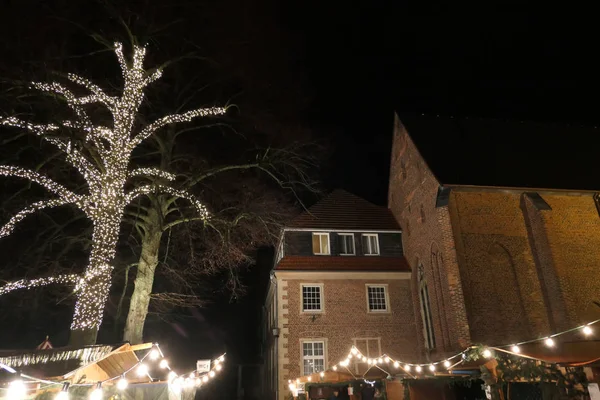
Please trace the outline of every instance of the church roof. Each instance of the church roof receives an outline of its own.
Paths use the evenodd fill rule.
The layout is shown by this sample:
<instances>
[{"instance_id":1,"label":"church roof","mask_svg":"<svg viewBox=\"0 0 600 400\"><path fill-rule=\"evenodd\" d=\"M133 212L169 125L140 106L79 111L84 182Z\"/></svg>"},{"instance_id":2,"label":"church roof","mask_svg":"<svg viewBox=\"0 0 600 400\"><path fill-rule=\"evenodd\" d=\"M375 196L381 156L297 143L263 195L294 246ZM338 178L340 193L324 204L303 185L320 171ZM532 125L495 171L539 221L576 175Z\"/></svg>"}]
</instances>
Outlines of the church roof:
<instances>
[{"instance_id":1,"label":"church roof","mask_svg":"<svg viewBox=\"0 0 600 400\"><path fill-rule=\"evenodd\" d=\"M435 176L442 184L569 189L599 189L600 179L597 173L595 142L600 138L600 128L573 124L545 123L511 120L472 118L461 118L431 115L398 113L399 118Z\"/></svg>"},{"instance_id":2,"label":"church roof","mask_svg":"<svg viewBox=\"0 0 600 400\"><path fill-rule=\"evenodd\" d=\"M287 224L286 228L294 228L344 230L371 230L375 231L396 230L401 230L391 211L387 208L382 206L378 206L363 199L344 190L338 189L332 192L314 205L293 219Z\"/></svg>"}]
</instances>

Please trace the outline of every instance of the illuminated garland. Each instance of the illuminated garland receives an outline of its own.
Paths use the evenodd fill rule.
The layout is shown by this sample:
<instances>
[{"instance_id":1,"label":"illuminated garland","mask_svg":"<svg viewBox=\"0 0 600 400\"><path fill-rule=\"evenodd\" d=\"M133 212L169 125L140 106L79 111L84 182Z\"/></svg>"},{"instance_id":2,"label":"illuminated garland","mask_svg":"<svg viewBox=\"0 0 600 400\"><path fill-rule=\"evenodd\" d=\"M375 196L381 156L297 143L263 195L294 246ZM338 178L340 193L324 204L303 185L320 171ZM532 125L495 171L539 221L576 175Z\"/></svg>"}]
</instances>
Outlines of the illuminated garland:
<instances>
[{"instance_id":1,"label":"illuminated garland","mask_svg":"<svg viewBox=\"0 0 600 400\"><path fill-rule=\"evenodd\" d=\"M68 74L67 78L72 82L87 89L91 94L79 97L66 87L58 83L32 83L33 88L62 97L77 117L75 121L64 121L59 124L36 124L11 117L0 119L0 125L21 128L39 136L65 153L66 161L79 171L86 181L88 193L79 195L37 172L13 166L0 166L0 175L23 178L41 185L59 198L37 202L16 213L0 230L0 237L10 234L17 223L38 210L66 205L74 205L86 214L93 223L92 247L88 265L83 274L79 276L75 286L77 297L71 330L97 330L101 324L104 309L111 283L112 264L115 254L121 220L125 207L137 196L157 192L165 193L191 201L202 217L207 219L208 213L203 204L188 192L161 185L150 185L134 188L128 193L125 189L128 179L135 177L156 177L171 181L176 178L173 174L153 168L140 168L128 171L132 152L143 141L168 124L190 121L199 117L223 115L227 110L221 107L203 108L163 117L135 132L134 125L139 108L144 98L144 90L148 85L161 77L162 71L158 69L149 74L143 67L146 51L144 47L134 46L131 60L125 59L122 43L115 43L115 52L122 71L124 85L120 96L111 96L89 80L74 74ZM65 129L78 129L99 156L101 165L94 165L68 137L62 138L47 134ZM0 295L18 289L27 289L54 283L73 283L73 275L12 282L0 288ZM95 126L83 106L92 103L102 103L112 114L112 127Z\"/></svg>"},{"instance_id":2,"label":"illuminated garland","mask_svg":"<svg viewBox=\"0 0 600 400\"><path fill-rule=\"evenodd\" d=\"M480 350L479 346L471 346L464 350L448 357L434 362L422 363L415 363L405 362L391 357L385 354L378 357L372 358L365 356L353 345L350 351L345 359L332 366L329 370L336 371L339 369L346 369L355 379L357 378L349 368L351 362L353 361L366 363L369 367L360 378L363 378L370 369L375 367L391 375L386 369L393 366L395 370L401 370L410 375L413 369L418 375L427 371L434 373L441 367L446 370L450 370L457 365L464 363L469 357L467 356L474 350L480 351L482 357L488 359L493 357L493 351L496 350L539 361L546 362L545 360L528 357L521 355L521 345L537 342L543 342L546 347L553 348L557 345L554 338L570 333L578 331L587 337L593 334L592 326L600 321L600 319L545 337L515 343L510 345L494 346L483 346ZM289 387L293 393L302 379L298 378L294 380L288 380ZM324 377L326 371L314 372L314 374L319 374L320 378ZM306 377L307 382L312 382L312 374Z\"/></svg>"},{"instance_id":3,"label":"illuminated garland","mask_svg":"<svg viewBox=\"0 0 600 400\"><path fill-rule=\"evenodd\" d=\"M151 362L157 362L160 369L169 371L167 378L162 380L167 382L171 390L178 394L184 389L199 388L215 377L223 369L225 354L211 361L211 367L209 371L198 374L195 372L179 375L170 368L168 362L158 344L155 344L136 364L121 374L95 383L75 384L45 380L24 374L19 374L14 368L35 364L58 361L77 359L87 363L94 362L108 356L114 349L110 346L98 346L75 350L62 351L44 355L29 355L0 358L0 368L19 375L17 379L11 381L7 388L0 388L6 390L8 398L18 400L25 398L27 391L27 384L33 383L44 384L51 386L62 385L62 390L56 394L55 400L69 400L69 388L82 386L95 387L89 394L89 400L100 400L103 396L103 384L114 383L118 391L123 391L130 385L126 375L133 373L139 378L147 376L150 382L155 380L149 375L148 359Z\"/></svg>"}]
</instances>

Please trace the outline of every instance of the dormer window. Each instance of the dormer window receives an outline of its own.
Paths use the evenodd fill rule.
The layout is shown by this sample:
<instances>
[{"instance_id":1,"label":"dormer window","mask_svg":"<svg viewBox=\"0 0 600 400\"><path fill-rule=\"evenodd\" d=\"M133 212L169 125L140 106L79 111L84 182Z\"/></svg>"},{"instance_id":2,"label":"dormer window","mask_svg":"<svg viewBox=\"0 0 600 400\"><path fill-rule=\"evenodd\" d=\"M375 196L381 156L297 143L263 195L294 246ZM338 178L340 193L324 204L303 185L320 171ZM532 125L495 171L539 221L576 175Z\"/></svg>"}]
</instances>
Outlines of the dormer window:
<instances>
[{"instance_id":1,"label":"dormer window","mask_svg":"<svg viewBox=\"0 0 600 400\"><path fill-rule=\"evenodd\" d=\"M362 249L364 255L379 255L379 251L378 234L362 234Z\"/></svg>"},{"instance_id":2,"label":"dormer window","mask_svg":"<svg viewBox=\"0 0 600 400\"><path fill-rule=\"evenodd\" d=\"M312 237L313 249L313 254L318 255L329 255L330 253L329 238L329 234L324 232L314 232Z\"/></svg>"},{"instance_id":3,"label":"dormer window","mask_svg":"<svg viewBox=\"0 0 600 400\"><path fill-rule=\"evenodd\" d=\"M354 233L338 233L339 241L339 251L340 255L355 255L354 237Z\"/></svg>"}]
</instances>

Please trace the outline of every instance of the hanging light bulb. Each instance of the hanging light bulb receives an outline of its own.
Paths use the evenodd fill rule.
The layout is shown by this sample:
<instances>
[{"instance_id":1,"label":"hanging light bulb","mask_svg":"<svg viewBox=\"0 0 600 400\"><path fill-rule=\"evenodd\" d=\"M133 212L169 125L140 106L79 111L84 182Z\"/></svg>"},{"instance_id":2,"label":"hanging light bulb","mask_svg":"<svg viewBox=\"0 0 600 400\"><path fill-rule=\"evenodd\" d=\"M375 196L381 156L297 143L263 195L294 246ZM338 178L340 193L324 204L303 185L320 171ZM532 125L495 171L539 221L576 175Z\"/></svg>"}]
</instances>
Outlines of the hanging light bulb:
<instances>
[{"instance_id":1,"label":"hanging light bulb","mask_svg":"<svg viewBox=\"0 0 600 400\"><path fill-rule=\"evenodd\" d=\"M416 371L416 372L420 373L422 370L422 368L419 364L418 367L417 365L415 369Z\"/></svg>"},{"instance_id":2,"label":"hanging light bulb","mask_svg":"<svg viewBox=\"0 0 600 400\"><path fill-rule=\"evenodd\" d=\"M211 378L215 376L215 373L212 369L209 373L209 375Z\"/></svg>"},{"instance_id":3,"label":"hanging light bulb","mask_svg":"<svg viewBox=\"0 0 600 400\"><path fill-rule=\"evenodd\" d=\"M21 399L25 397L26 393L26 388L25 384L21 378L20 377L10 382L7 393L7 398L12 399Z\"/></svg>"},{"instance_id":4,"label":"hanging light bulb","mask_svg":"<svg viewBox=\"0 0 600 400\"><path fill-rule=\"evenodd\" d=\"M380 364L384 363L383 362L383 359L381 358L380 358L376 361Z\"/></svg>"},{"instance_id":5,"label":"hanging light bulb","mask_svg":"<svg viewBox=\"0 0 600 400\"><path fill-rule=\"evenodd\" d=\"M171 382L177 377L177 375L174 371L170 371L168 375L168 381Z\"/></svg>"},{"instance_id":6,"label":"hanging light bulb","mask_svg":"<svg viewBox=\"0 0 600 400\"><path fill-rule=\"evenodd\" d=\"M139 377L142 377L148 374L148 369L147 365L143 364L140 364L137 369L136 372Z\"/></svg>"},{"instance_id":7,"label":"hanging light bulb","mask_svg":"<svg viewBox=\"0 0 600 400\"><path fill-rule=\"evenodd\" d=\"M511 347L511 351L514 353L519 354L521 351L520 347L518 345L514 345Z\"/></svg>"},{"instance_id":8,"label":"hanging light bulb","mask_svg":"<svg viewBox=\"0 0 600 400\"><path fill-rule=\"evenodd\" d=\"M356 347L352 347L351 352L351 353L355 355L359 352L358 351Z\"/></svg>"},{"instance_id":9,"label":"hanging light bulb","mask_svg":"<svg viewBox=\"0 0 600 400\"><path fill-rule=\"evenodd\" d=\"M159 351L156 349L152 349L149 354L149 358L152 360L157 360L160 355Z\"/></svg>"},{"instance_id":10,"label":"hanging light bulb","mask_svg":"<svg viewBox=\"0 0 600 400\"><path fill-rule=\"evenodd\" d=\"M169 368L168 363L169 362L165 359L162 359L159 364L159 367L163 369L165 369Z\"/></svg>"},{"instance_id":11,"label":"hanging light bulb","mask_svg":"<svg viewBox=\"0 0 600 400\"><path fill-rule=\"evenodd\" d=\"M170 385L170 387L172 390L174 392L178 394L181 392L181 381L178 377L178 379L174 379Z\"/></svg>"},{"instance_id":12,"label":"hanging light bulb","mask_svg":"<svg viewBox=\"0 0 600 400\"><path fill-rule=\"evenodd\" d=\"M582 328L582 332L587 336L591 335L593 332L592 328L588 325L587 325Z\"/></svg>"},{"instance_id":13,"label":"hanging light bulb","mask_svg":"<svg viewBox=\"0 0 600 400\"><path fill-rule=\"evenodd\" d=\"M98 382L96 387L90 394L89 400L102 400L102 396L103 394L101 384L101 382Z\"/></svg>"},{"instance_id":14,"label":"hanging light bulb","mask_svg":"<svg viewBox=\"0 0 600 400\"><path fill-rule=\"evenodd\" d=\"M362 356L362 360L366 362L367 361L367 357L366 356Z\"/></svg>"},{"instance_id":15,"label":"hanging light bulb","mask_svg":"<svg viewBox=\"0 0 600 400\"><path fill-rule=\"evenodd\" d=\"M320 372L320 374L319 374L321 378L323 378L325 374L324 372Z\"/></svg>"},{"instance_id":16,"label":"hanging light bulb","mask_svg":"<svg viewBox=\"0 0 600 400\"><path fill-rule=\"evenodd\" d=\"M312 381L312 377L310 376L309 375L307 379L309 382Z\"/></svg>"},{"instance_id":17,"label":"hanging light bulb","mask_svg":"<svg viewBox=\"0 0 600 400\"><path fill-rule=\"evenodd\" d=\"M337 371L337 366L335 365L331 368L335 371Z\"/></svg>"},{"instance_id":18,"label":"hanging light bulb","mask_svg":"<svg viewBox=\"0 0 600 400\"><path fill-rule=\"evenodd\" d=\"M449 368L451 365L450 361L448 360L447 359L444 363L444 367L447 368Z\"/></svg>"},{"instance_id":19,"label":"hanging light bulb","mask_svg":"<svg viewBox=\"0 0 600 400\"><path fill-rule=\"evenodd\" d=\"M399 362L395 361L397 362L393 362L395 363L393 364L395 368L399 368L400 365Z\"/></svg>"},{"instance_id":20,"label":"hanging light bulb","mask_svg":"<svg viewBox=\"0 0 600 400\"><path fill-rule=\"evenodd\" d=\"M555 343L553 339L551 338L546 338L544 342L547 347L554 347L555 345Z\"/></svg>"},{"instance_id":21,"label":"hanging light bulb","mask_svg":"<svg viewBox=\"0 0 600 400\"><path fill-rule=\"evenodd\" d=\"M388 357L386 356L384 360L385 363L389 363L390 361L390 357Z\"/></svg>"},{"instance_id":22,"label":"hanging light bulb","mask_svg":"<svg viewBox=\"0 0 600 400\"><path fill-rule=\"evenodd\" d=\"M125 380L125 377L122 377L118 380L117 385L117 389L123 391L121 390L125 390L128 386L128 382L126 378Z\"/></svg>"},{"instance_id":23,"label":"hanging light bulb","mask_svg":"<svg viewBox=\"0 0 600 400\"><path fill-rule=\"evenodd\" d=\"M409 371L411 370L411 365L407 364L404 366L404 370L408 372Z\"/></svg>"},{"instance_id":24,"label":"hanging light bulb","mask_svg":"<svg viewBox=\"0 0 600 400\"><path fill-rule=\"evenodd\" d=\"M60 392L56 395L55 400L68 400L69 398L68 387L69 389L70 384L69 382L65 382Z\"/></svg>"},{"instance_id":25,"label":"hanging light bulb","mask_svg":"<svg viewBox=\"0 0 600 400\"><path fill-rule=\"evenodd\" d=\"M435 365L433 364L432 363L429 367L429 370L432 372L434 372L436 369Z\"/></svg>"},{"instance_id":26,"label":"hanging light bulb","mask_svg":"<svg viewBox=\"0 0 600 400\"><path fill-rule=\"evenodd\" d=\"M482 354L484 358L490 358L492 356L492 352L488 349L487 348L483 350Z\"/></svg>"},{"instance_id":27,"label":"hanging light bulb","mask_svg":"<svg viewBox=\"0 0 600 400\"><path fill-rule=\"evenodd\" d=\"M215 366L215 368L218 372L219 371L222 369L222 364L219 364Z\"/></svg>"}]
</instances>

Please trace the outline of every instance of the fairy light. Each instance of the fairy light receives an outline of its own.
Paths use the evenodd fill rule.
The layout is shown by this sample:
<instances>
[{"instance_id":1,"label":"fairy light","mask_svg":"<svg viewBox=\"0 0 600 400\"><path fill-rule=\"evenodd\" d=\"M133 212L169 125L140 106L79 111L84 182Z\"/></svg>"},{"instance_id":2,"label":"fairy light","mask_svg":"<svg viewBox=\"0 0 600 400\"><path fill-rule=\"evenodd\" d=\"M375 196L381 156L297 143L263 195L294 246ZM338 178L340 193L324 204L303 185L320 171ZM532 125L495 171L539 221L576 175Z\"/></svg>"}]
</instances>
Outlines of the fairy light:
<instances>
[{"instance_id":1,"label":"fairy light","mask_svg":"<svg viewBox=\"0 0 600 400\"><path fill-rule=\"evenodd\" d=\"M212 369L209 373L209 375L211 378L215 376L215 373Z\"/></svg>"},{"instance_id":2,"label":"fairy light","mask_svg":"<svg viewBox=\"0 0 600 400\"><path fill-rule=\"evenodd\" d=\"M400 367L400 363L396 361L395 361L393 365L394 365L395 368L399 368Z\"/></svg>"},{"instance_id":3,"label":"fairy light","mask_svg":"<svg viewBox=\"0 0 600 400\"><path fill-rule=\"evenodd\" d=\"M144 364L140 364L137 369L136 372L138 376L142 377L148 374L148 366Z\"/></svg>"},{"instance_id":4,"label":"fairy light","mask_svg":"<svg viewBox=\"0 0 600 400\"><path fill-rule=\"evenodd\" d=\"M325 373L324 372L320 372L320 374L319 374L322 379L325 375Z\"/></svg>"},{"instance_id":5,"label":"fairy light","mask_svg":"<svg viewBox=\"0 0 600 400\"><path fill-rule=\"evenodd\" d=\"M215 367L216 370L219 371L222 369L222 365L221 364L217 364Z\"/></svg>"},{"instance_id":6,"label":"fairy light","mask_svg":"<svg viewBox=\"0 0 600 400\"><path fill-rule=\"evenodd\" d=\"M7 392L7 398L12 399L21 399L25 397L26 393L26 388L25 384L22 379L18 378L9 383L8 389Z\"/></svg>"},{"instance_id":7,"label":"fairy light","mask_svg":"<svg viewBox=\"0 0 600 400\"><path fill-rule=\"evenodd\" d=\"M422 371L422 367L420 366L416 366L415 371L416 369L416 372L420 373Z\"/></svg>"},{"instance_id":8,"label":"fairy light","mask_svg":"<svg viewBox=\"0 0 600 400\"><path fill-rule=\"evenodd\" d=\"M103 393L101 385L101 383L99 382L96 387L90 394L89 399L92 400L102 400Z\"/></svg>"},{"instance_id":9,"label":"fairy light","mask_svg":"<svg viewBox=\"0 0 600 400\"><path fill-rule=\"evenodd\" d=\"M126 206L136 197L156 192L164 193L191 201L202 218L208 218L208 213L203 204L188 192L163 185L148 185L136 187L127 192L128 180L135 177L158 178L172 182L176 175L153 168L139 168L128 171L132 153L138 145L165 126L174 123L187 122L200 117L223 115L227 110L222 107L203 108L163 117L137 131L134 123L144 98L144 91L147 86L161 77L162 71L158 68L149 74L143 67L146 51L144 47L134 46L130 60L125 57L122 43L116 43L114 50L121 68L124 84L120 96L110 96L88 79L74 74L66 75L70 81L85 88L90 94L79 97L59 83L32 83L32 87L40 91L60 95L74 112L76 120L53 124L36 124L13 117L0 118L0 125L22 129L30 132L58 148L65 156L66 161L82 175L87 184L87 194L76 194L51 179L33 171L14 166L0 166L0 175L25 179L38 184L58 197L54 199L36 202L17 213L0 229L0 238L9 235L18 223L31 214L39 210L67 205L73 205L86 214L93 224L92 245L87 266L81 275L67 275L12 282L0 287L0 295L19 289L27 289L52 284L65 284L74 285L77 297L71 327L72 331L95 331L100 327L109 293L114 260L121 221ZM87 142L94 147L99 159L99 165L92 164L71 138L62 138L49 134L66 128L80 130ZM113 117L111 127L94 125L83 106L92 103L99 103L106 107Z\"/></svg>"},{"instance_id":10,"label":"fairy light","mask_svg":"<svg viewBox=\"0 0 600 400\"><path fill-rule=\"evenodd\" d=\"M482 354L484 358L490 358L492 356L492 352L488 349L487 348L483 350Z\"/></svg>"},{"instance_id":11,"label":"fairy light","mask_svg":"<svg viewBox=\"0 0 600 400\"><path fill-rule=\"evenodd\" d=\"M337 366L335 365L332 367L333 371L337 371Z\"/></svg>"},{"instance_id":12,"label":"fairy light","mask_svg":"<svg viewBox=\"0 0 600 400\"><path fill-rule=\"evenodd\" d=\"M157 360L160 355L159 351L156 349L152 349L149 354L149 358L152 360Z\"/></svg>"},{"instance_id":13,"label":"fairy light","mask_svg":"<svg viewBox=\"0 0 600 400\"><path fill-rule=\"evenodd\" d=\"M408 372L411 370L411 365L406 364L404 367L404 370Z\"/></svg>"},{"instance_id":14,"label":"fairy light","mask_svg":"<svg viewBox=\"0 0 600 400\"><path fill-rule=\"evenodd\" d=\"M451 365L450 361L448 360L444 361L444 364L443 364L445 368L449 368Z\"/></svg>"},{"instance_id":15,"label":"fairy light","mask_svg":"<svg viewBox=\"0 0 600 400\"><path fill-rule=\"evenodd\" d=\"M511 347L511 351L514 353L519 354L521 351L519 346L518 345L514 345Z\"/></svg>"},{"instance_id":16,"label":"fairy light","mask_svg":"<svg viewBox=\"0 0 600 400\"><path fill-rule=\"evenodd\" d=\"M128 386L128 382L123 376L117 383L117 389L123 391L121 390L125 390Z\"/></svg>"},{"instance_id":17,"label":"fairy light","mask_svg":"<svg viewBox=\"0 0 600 400\"><path fill-rule=\"evenodd\" d=\"M202 380L204 381L202 382L206 382L204 383L208 382L209 378L206 374L205 376L203 376Z\"/></svg>"},{"instance_id":18,"label":"fairy light","mask_svg":"<svg viewBox=\"0 0 600 400\"><path fill-rule=\"evenodd\" d=\"M168 382L172 382L173 381L177 378L177 374L173 371L170 371L168 375Z\"/></svg>"},{"instance_id":19,"label":"fairy light","mask_svg":"<svg viewBox=\"0 0 600 400\"><path fill-rule=\"evenodd\" d=\"M384 361L385 363L389 363L390 361L390 357L386 356L384 359Z\"/></svg>"},{"instance_id":20,"label":"fairy light","mask_svg":"<svg viewBox=\"0 0 600 400\"><path fill-rule=\"evenodd\" d=\"M587 325L582 328L582 332L587 336L590 336L593 332L592 328L589 326Z\"/></svg>"},{"instance_id":21,"label":"fairy light","mask_svg":"<svg viewBox=\"0 0 600 400\"><path fill-rule=\"evenodd\" d=\"M161 369L165 369L169 368L168 361L166 359L162 359L159 364L159 366Z\"/></svg>"},{"instance_id":22,"label":"fairy light","mask_svg":"<svg viewBox=\"0 0 600 400\"><path fill-rule=\"evenodd\" d=\"M436 369L435 365L431 364L429 367L429 370L432 372L434 372Z\"/></svg>"}]
</instances>

